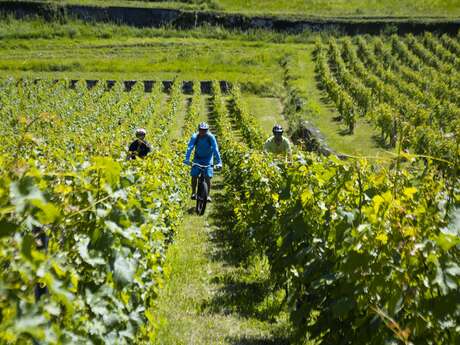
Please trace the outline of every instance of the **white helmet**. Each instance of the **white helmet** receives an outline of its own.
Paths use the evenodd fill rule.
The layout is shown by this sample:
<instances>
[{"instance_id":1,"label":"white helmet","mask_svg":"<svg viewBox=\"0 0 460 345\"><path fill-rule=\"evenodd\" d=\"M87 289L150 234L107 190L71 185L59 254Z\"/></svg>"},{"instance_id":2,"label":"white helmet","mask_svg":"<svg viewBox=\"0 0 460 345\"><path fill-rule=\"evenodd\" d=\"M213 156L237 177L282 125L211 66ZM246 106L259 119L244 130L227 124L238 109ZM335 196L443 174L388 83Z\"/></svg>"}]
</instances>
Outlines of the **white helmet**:
<instances>
[{"instance_id":1,"label":"white helmet","mask_svg":"<svg viewBox=\"0 0 460 345\"><path fill-rule=\"evenodd\" d=\"M146 130L143 128L139 128L137 129L136 130L136 137L137 135L141 135L145 136L146 134Z\"/></svg>"}]
</instances>

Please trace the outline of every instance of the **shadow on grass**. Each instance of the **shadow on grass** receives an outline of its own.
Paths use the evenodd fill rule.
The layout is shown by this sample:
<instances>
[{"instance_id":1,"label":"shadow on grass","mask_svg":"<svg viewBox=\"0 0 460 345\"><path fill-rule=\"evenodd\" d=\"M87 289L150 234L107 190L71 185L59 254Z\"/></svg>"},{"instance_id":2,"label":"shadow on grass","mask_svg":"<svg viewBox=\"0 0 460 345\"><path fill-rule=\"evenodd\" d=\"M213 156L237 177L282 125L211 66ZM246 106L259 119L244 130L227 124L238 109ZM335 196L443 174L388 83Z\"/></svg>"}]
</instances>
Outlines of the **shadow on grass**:
<instances>
[{"instance_id":1,"label":"shadow on grass","mask_svg":"<svg viewBox=\"0 0 460 345\"><path fill-rule=\"evenodd\" d=\"M229 344L236 345L289 345L289 343L286 338L282 337L277 337L270 339L261 339L257 337L245 337L241 338L231 338L227 339L229 342Z\"/></svg>"},{"instance_id":2,"label":"shadow on grass","mask_svg":"<svg viewBox=\"0 0 460 345\"><path fill-rule=\"evenodd\" d=\"M387 142L383 139L381 135L374 134L371 138L372 138L373 142L376 143L377 146L381 148L389 150L395 148L392 146Z\"/></svg>"},{"instance_id":3,"label":"shadow on grass","mask_svg":"<svg viewBox=\"0 0 460 345\"><path fill-rule=\"evenodd\" d=\"M330 107L334 109L336 109L336 107L335 105L327 95L322 93L319 98L321 102L325 105Z\"/></svg>"},{"instance_id":4,"label":"shadow on grass","mask_svg":"<svg viewBox=\"0 0 460 345\"><path fill-rule=\"evenodd\" d=\"M337 131L338 134L342 136L351 136L353 135L353 131L352 133L348 128L342 128Z\"/></svg>"},{"instance_id":5,"label":"shadow on grass","mask_svg":"<svg viewBox=\"0 0 460 345\"><path fill-rule=\"evenodd\" d=\"M270 309L269 305L263 305L264 300L268 291L270 291L270 287L268 281L242 281L241 276L245 272L237 272L239 273L227 274L214 278L212 282L213 284L222 286L214 298L210 301L205 302L202 306L203 309L216 314L222 314L226 315L234 313L246 318L255 318L262 321L266 321L275 322L273 315L275 311Z\"/></svg>"},{"instance_id":6,"label":"shadow on grass","mask_svg":"<svg viewBox=\"0 0 460 345\"><path fill-rule=\"evenodd\" d=\"M250 253L247 252L242 246L240 239L236 238L231 230L234 225L233 222L233 209L226 207L225 198L222 192L223 190L223 184L220 191L216 188L217 193L213 194L214 206L210 214L210 216L212 227L209 235L215 249L210 255L212 261L223 261L224 265L237 266L241 266L247 259Z\"/></svg>"},{"instance_id":7,"label":"shadow on grass","mask_svg":"<svg viewBox=\"0 0 460 345\"><path fill-rule=\"evenodd\" d=\"M209 218L211 225L209 236L214 249L209 255L211 260L222 262L225 269L211 279L212 285L216 287L216 292L212 299L206 301L199 307L204 312L212 314L227 315L236 314L240 317L249 320L253 319L259 322L266 322L271 331L264 335L227 337L226 341L230 344L253 345L289 345L288 331L284 331L285 324L281 325L277 324L277 317L283 307L282 299L275 296L272 282L267 272L263 275L248 262L249 253L245 253L240 241L232 232L232 218L233 209L226 208L225 196L223 192L223 184L219 181L213 187L214 191L213 198L213 207L210 211Z\"/></svg>"},{"instance_id":8,"label":"shadow on grass","mask_svg":"<svg viewBox=\"0 0 460 345\"><path fill-rule=\"evenodd\" d=\"M224 186L222 182L218 181L220 182L214 182L213 180L212 186L211 193L218 192L224 191L223 190Z\"/></svg>"}]
</instances>

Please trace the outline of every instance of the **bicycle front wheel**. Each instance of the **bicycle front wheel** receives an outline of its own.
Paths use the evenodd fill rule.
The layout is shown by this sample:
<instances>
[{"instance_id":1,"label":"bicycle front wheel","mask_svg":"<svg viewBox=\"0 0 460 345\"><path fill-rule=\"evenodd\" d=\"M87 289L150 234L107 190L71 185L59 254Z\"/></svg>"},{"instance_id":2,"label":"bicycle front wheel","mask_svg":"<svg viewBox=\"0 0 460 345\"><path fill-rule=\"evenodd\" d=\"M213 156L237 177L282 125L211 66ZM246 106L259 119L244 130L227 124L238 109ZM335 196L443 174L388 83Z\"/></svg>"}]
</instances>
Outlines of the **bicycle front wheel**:
<instances>
[{"instance_id":1,"label":"bicycle front wheel","mask_svg":"<svg viewBox=\"0 0 460 345\"><path fill-rule=\"evenodd\" d=\"M204 181L199 184L196 202L196 213L199 215L203 215L205 212L207 203L208 191L208 187L205 181Z\"/></svg>"}]
</instances>

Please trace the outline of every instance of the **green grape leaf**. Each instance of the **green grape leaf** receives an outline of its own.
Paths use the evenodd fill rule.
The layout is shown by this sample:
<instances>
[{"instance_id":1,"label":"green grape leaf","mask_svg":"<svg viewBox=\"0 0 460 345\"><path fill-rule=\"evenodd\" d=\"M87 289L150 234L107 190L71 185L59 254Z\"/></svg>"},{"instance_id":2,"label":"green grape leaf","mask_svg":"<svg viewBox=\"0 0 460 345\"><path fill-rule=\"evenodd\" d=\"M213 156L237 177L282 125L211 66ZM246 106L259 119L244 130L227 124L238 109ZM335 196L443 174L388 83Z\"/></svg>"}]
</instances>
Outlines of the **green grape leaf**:
<instances>
[{"instance_id":1,"label":"green grape leaf","mask_svg":"<svg viewBox=\"0 0 460 345\"><path fill-rule=\"evenodd\" d=\"M460 244L460 238L459 236L448 234L450 233L441 232L439 235L434 238L437 244L445 251L449 251L451 248Z\"/></svg>"},{"instance_id":2,"label":"green grape leaf","mask_svg":"<svg viewBox=\"0 0 460 345\"><path fill-rule=\"evenodd\" d=\"M38 221L42 224L49 224L53 223L60 218L60 211L56 206L51 203L47 202L44 202L40 200L33 200L32 199L31 204L40 209L40 211L37 215L37 217Z\"/></svg>"},{"instance_id":3,"label":"green grape leaf","mask_svg":"<svg viewBox=\"0 0 460 345\"><path fill-rule=\"evenodd\" d=\"M447 264L447 268L445 270L446 273L452 276L455 276L460 277L460 266L457 266L459 265L453 262L451 262Z\"/></svg>"},{"instance_id":4,"label":"green grape leaf","mask_svg":"<svg viewBox=\"0 0 460 345\"><path fill-rule=\"evenodd\" d=\"M121 167L119 163L115 161L110 158L104 157L95 157L93 159L94 167L102 173L106 181L112 186L118 183L120 179Z\"/></svg>"},{"instance_id":5,"label":"green grape leaf","mask_svg":"<svg viewBox=\"0 0 460 345\"><path fill-rule=\"evenodd\" d=\"M47 319L41 315L36 316L26 316L19 319L15 322L14 327L15 332L20 333L18 334L24 333L29 334L38 339L44 339L45 335L43 325L47 324Z\"/></svg>"},{"instance_id":6,"label":"green grape leaf","mask_svg":"<svg viewBox=\"0 0 460 345\"><path fill-rule=\"evenodd\" d=\"M332 305L332 312L335 317L341 317L345 316L354 308L355 304L355 302L349 298L345 297L340 299L337 302Z\"/></svg>"},{"instance_id":7,"label":"green grape leaf","mask_svg":"<svg viewBox=\"0 0 460 345\"><path fill-rule=\"evenodd\" d=\"M117 282L121 284L128 284L132 283L136 269L137 264L134 259L130 259L122 255L122 253L118 253L114 265L114 277Z\"/></svg>"},{"instance_id":8,"label":"green grape leaf","mask_svg":"<svg viewBox=\"0 0 460 345\"><path fill-rule=\"evenodd\" d=\"M87 237L81 237L77 242L77 249L79 253L81 258L87 263L93 267L97 265L103 265L106 263L104 259L100 257L91 257L89 252L88 249L88 245L90 241L91 240Z\"/></svg>"},{"instance_id":9,"label":"green grape leaf","mask_svg":"<svg viewBox=\"0 0 460 345\"><path fill-rule=\"evenodd\" d=\"M442 267L438 265L435 278L433 281L433 283L439 286L443 295L447 295L449 290L454 290L457 288L457 284L452 278L449 274L444 274L447 272L443 271ZM455 273L455 269L451 273Z\"/></svg>"},{"instance_id":10,"label":"green grape leaf","mask_svg":"<svg viewBox=\"0 0 460 345\"><path fill-rule=\"evenodd\" d=\"M119 335L122 337L132 340L134 340L135 333L133 328L131 324L132 323L128 323L126 329L119 332Z\"/></svg>"},{"instance_id":11,"label":"green grape leaf","mask_svg":"<svg viewBox=\"0 0 460 345\"><path fill-rule=\"evenodd\" d=\"M39 200L43 202L46 202L41 191L36 187L34 180L30 177L26 177L16 182L11 183L10 188L10 194L12 203L16 206L16 211L20 213L23 212L28 202L35 200Z\"/></svg>"},{"instance_id":12,"label":"green grape leaf","mask_svg":"<svg viewBox=\"0 0 460 345\"><path fill-rule=\"evenodd\" d=\"M11 222L9 222L5 220L0 220L0 238L9 236L16 232L19 228L20 227Z\"/></svg>"},{"instance_id":13,"label":"green grape leaf","mask_svg":"<svg viewBox=\"0 0 460 345\"><path fill-rule=\"evenodd\" d=\"M22 238L21 252L24 256L30 260L32 259L32 247L34 240L31 235L27 234Z\"/></svg>"}]
</instances>

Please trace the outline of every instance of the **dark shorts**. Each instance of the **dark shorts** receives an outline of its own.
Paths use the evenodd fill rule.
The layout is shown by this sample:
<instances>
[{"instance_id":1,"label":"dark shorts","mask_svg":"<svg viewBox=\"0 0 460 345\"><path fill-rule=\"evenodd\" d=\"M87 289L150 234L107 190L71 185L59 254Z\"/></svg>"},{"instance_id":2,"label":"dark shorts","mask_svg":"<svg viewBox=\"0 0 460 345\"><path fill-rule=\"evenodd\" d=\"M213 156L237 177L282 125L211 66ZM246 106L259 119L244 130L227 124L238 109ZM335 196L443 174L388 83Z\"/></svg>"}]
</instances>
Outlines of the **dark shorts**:
<instances>
[{"instance_id":1,"label":"dark shorts","mask_svg":"<svg viewBox=\"0 0 460 345\"><path fill-rule=\"evenodd\" d=\"M194 177L198 177L200 174L201 168L197 166L192 166L191 172L191 176ZM214 177L213 176L213 168L214 167L210 166L206 169L206 176L210 178Z\"/></svg>"}]
</instances>

